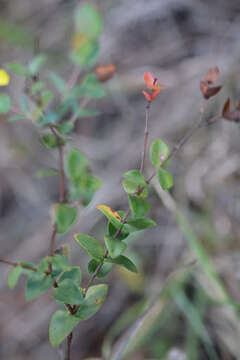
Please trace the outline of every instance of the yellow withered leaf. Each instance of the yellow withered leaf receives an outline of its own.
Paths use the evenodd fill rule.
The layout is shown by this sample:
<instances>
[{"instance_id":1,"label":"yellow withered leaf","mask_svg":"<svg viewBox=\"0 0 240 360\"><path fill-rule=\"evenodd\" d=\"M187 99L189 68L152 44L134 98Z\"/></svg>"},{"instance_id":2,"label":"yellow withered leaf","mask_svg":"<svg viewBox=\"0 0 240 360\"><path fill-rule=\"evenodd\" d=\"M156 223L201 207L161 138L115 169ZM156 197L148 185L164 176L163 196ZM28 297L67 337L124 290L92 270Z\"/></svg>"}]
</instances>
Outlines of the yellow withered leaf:
<instances>
[{"instance_id":1,"label":"yellow withered leaf","mask_svg":"<svg viewBox=\"0 0 240 360\"><path fill-rule=\"evenodd\" d=\"M9 84L10 80L10 78L6 71L4 69L0 69L0 86L5 86Z\"/></svg>"},{"instance_id":2,"label":"yellow withered leaf","mask_svg":"<svg viewBox=\"0 0 240 360\"><path fill-rule=\"evenodd\" d=\"M101 205L97 205L96 207L105 214L109 214L109 216L113 216L114 217L118 220L121 221L121 218L119 214L115 211L109 207L110 206L99 204Z\"/></svg>"}]
</instances>

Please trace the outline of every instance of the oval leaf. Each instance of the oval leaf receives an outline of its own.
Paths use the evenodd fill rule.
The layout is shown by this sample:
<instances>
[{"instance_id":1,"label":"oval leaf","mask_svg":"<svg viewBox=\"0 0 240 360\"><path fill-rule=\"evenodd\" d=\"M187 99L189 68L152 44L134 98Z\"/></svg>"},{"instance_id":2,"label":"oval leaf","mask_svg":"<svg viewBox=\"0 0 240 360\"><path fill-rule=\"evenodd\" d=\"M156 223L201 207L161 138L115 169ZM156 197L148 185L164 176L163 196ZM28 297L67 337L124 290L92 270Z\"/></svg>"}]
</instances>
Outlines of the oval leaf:
<instances>
[{"instance_id":1,"label":"oval leaf","mask_svg":"<svg viewBox=\"0 0 240 360\"><path fill-rule=\"evenodd\" d=\"M69 229L76 219L77 215L77 209L64 204L57 204L55 207L55 222L57 226L57 232L62 234L63 233L64 233Z\"/></svg>"},{"instance_id":2,"label":"oval leaf","mask_svg":"<svg viewBox=\"0 0 240 360\"><path fill-rule=\"evenodd\" d=\"M104 240L107 248L109 252L111 258L115 258L121 255L125 250L127 246L125 243L117 239L115 239L111 237L106 235L105 237L104 235Z\"/></svg>"},{"instance_id":3,"label":"oval leaf","mask_svg":"<svg viewBox=\"0 0 240 360\"><path fill-rule=\"evenodd\" d=\"M77 285L73 280L69 279L64 279L59 285L53 292L53 297L57 300L61 302L66 303L72 305L80 305L83 301L83 297L82 293Z\"/></svg>"},{"instance_id":4,"label":"oval leaf","mask_svg":"<svg viewBox=\"0 0 240 360\"><path fill-rule=\"evenodd\" d=\"M34 75L38 73L41 68L45 63L47 59L47 57L45 55L41 54L33 58L31 62L29 63L28 68L31 75Z\"/></svg>"},{"instance_id":5,"label":"oval leaf","mask_svg":"<svg viewBox=\"0 0 240 360\"><path fill-rule=\"evenodd\" d=\"M72 267L68 270L64 271L61 275L58 280L58 284L59 283L67 279L71 279L73 281L78 285L82 284L81 283L82 277L82 273L80 267L74 266L76 267Z\"/></svg>"},{"instance_id":6,"label":"oval leaf","mask_svg":"<svg viewBox=\"0 0 240 360\"><path fill-rule=\"evenodd\" d=\"M109 220L108 225L108 233L111 237L115 237L115 235L118 230ZM124 225L121 231L117 237L118 240L122 240L128 237L129 236L129 232L125 230Z\"/></svg>"},{"instance_id":7,"label":"oval leaf","mask_svg":"<svg viewBox=\"0 0 240 360\"><path fill-rule=\"evenodd\" d=\"M122 266L128 270L132 272L136 273L138 272L137 268L133 262L128 258L126 256L120 255L120 256L114 259L108 258L105 260L108 262L116 264Z\"/></svg>"},{"instance_id":8,"label":"oval leaf","mask_svg":"<svg viewBox=\"0 0 240 360\"><path fill-rule=\"evenodd\" d=\"M170 154L170 151L168 147L162 140L158 139L151 144L150 151L150 160L155 167L163 166L163 168L167 167L169 165L169 161L166 161L166 160Z\"/></svg>"},{"instance_id":9,"label":"oval leaf","mask_svg":"<svg viewBox=\"0 0 240 360\"><path fill-rule=\"evenodd\" d=\"M70 314L66 311L62 310L57 310L54 314L51 319L50 323L49 332L49 337L51 345L54 347L58 346L71 332L75 326L76 326L79 321L77 317Z\"/></svg>"},{"instance_id":10,"label":"oval leaf","mask_svg":"<svg viewBox=\"0 0 240 360\"><path fill-rule=\"evenodd\" d=\"M134 217L141 217L145 215L149 210L150 205L148 201L143 199L140 197L135 195L131 195L129 194L128 196L130 208L132 213Z\"/></svg>"},{"instance_id":11,"label":"oval leaf","mask_svg":"<svg viewBox=\"0 0 240 360\"><path fill-rule=\"evenodd\" d=\"M94 238L88 235L79 233L74 235L75 240L88 252L88 254L95 258L100 259L102 259L104 255L104 249L100 242Z\"/></svg>"},{"instance_id":12,"label":"oval leaf","mask_svg":"<svg viewBox=\"0 0 240 360\"><path fill-rule=\"evenodd\" d=\"M140 171L136 170L131 170L123 174L123 177L127 180L140 186L141 187L143 187L147 185L145 179L143 175Z\"/></svg>"},{"instance_id":13,"label":"oval leaf","mask_svg":"<svg viewBox=\"0 0 240 360\"><path fill-rule=\"evenodd\" d=\"M88 290L85 298L83 303L80 307L76 315L79 319L84 320L85 320L91 317L99 310L107 295L108 287L106 284L100 284L95 286L91 286Z\"/></svg>"},{"instance_id":14,"label":"oval leaf","mask_svg":"<svg viewBox=\"0 0 240 360\"><path fill-rule=\"evenodd\" d=\"M69 151L67 159L67 172L69 177L74 180L79 178L87 166L88 163L86 158L84 154L79 150L77 148L73 148Z\"/></svg>"},{"instance_id":15,"label":"oval leaf","mask_svg":"<svg viewBox=\"0 0 240 360\"><path fill-rule=\"evenodd\" d=\"M102 19L100 14L95 6L91 4L83 4L85 5L79 7L76 11L74 15L75 25L76 31L82 33L86 34L89 38L93 38L93 39L97 38L100 34L102 30Z\"/></svg>"},{"instance_id":16,"label":"oval leaf","mask_svg":"<svg viewBox=\"0 0 240 360\"><path fill-rule=\"evenodd\" d=\"M23 272L23 268L20 266L16 266L12 268L8 273L8 285L10 289L13 289L15 286L20 276Z\"/></svg>"},{"instance_id":17,"label":"oval leaf","mask_svg":"<svg viewBox=\"0 0 240 360\"><path fill-rule=\"evenodd\" d=\"M44 146L49 149L53 149L57 148L58 144L57 140L55 136L51 134L45 134L41 136L41 141Z\"/></svg>"},{"instance_id":18,"label":"oval leaf","mask_svg":"<svg viewBox=\"0 0 240 360\"><path fill-rule=\"evenodd\" d=\"M160 167L157 171L158 180L160 184L163 189L163 190L167 190L171 188L173 186L174 182L173 176L168 172L165 170L161 168Z\"/></svg>"},{"instance_id":19,"label":"oval leaf","mask_svg":"<svg viewBox=\"0 0 240 360\"><path fill-rule=\"evenodd\" d=\"M44 274L39 274L35 272L31 274L30 274L26 287L25 296L27 301L30 301L41 295L52 287L54 280L52 277Z\"/></svg>"},{"instance_id":20,"label":"oval leaf","mask_svg":"<svg viewBox=\"0 0 240 360\"><path fill-rule=\"evenodd\" d=\"M112 264L110 263L104 263L99 271L97 276L98 278L102 278L106 276L110 271L112 267ZM89 274L93 274L95 271L100 262L95 259L91 259L88 264L88 270Z\"/></svg>"},{"instance_id":21,"label":"oval leaf","mask_svg":"<svg viewBox=\"0 0 240 360\"><path fill-rule=\"evenodd\" d=\"M128 218L126 224L125 223L125 228L129 230L129 232L133 232L143 230L157 225L152 219L143 217L139 217L141 218Z\"/></svg>"}]
</instances>

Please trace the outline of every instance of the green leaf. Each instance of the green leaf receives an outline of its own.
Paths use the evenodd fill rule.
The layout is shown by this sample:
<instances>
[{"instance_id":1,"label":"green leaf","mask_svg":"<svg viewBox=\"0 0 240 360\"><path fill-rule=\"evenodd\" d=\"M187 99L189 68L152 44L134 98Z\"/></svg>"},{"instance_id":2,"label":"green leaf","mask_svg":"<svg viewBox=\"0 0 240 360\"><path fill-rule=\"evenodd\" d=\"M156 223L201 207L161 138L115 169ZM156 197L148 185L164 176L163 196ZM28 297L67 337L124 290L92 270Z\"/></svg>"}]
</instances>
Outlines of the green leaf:
<instances>
[{"instance_id":1,"label":"green leaf","mask_svg":"<svg viewBox=\"0 0 240 360\"><path fill-rule=\"evenodd\" d=\"M49 337L51 345L55 348L56 347L70 334L79 321L77 317L70 314L66 311L62 310L57 310L54 314L51 319L50 323L49 332Z\"/></svg>"},{"instance_id":2,"label":"green leaf","mask_svg":"<svg viewBox=\"0 0 240 360\"><path fill-rule=\"evenodd\" d=\"M42 105L43 107L47 107L45 106L49 104L48 103L52 100L53 96L53 93L51 91L47 90L45 91L43 91L41 95ZM57 119L56 120L57 122Z\"/></svg>"},{"instance_id":3,"label":"green leaf","mask_svg":"<svg viewBox=\"0 0 240 360\"><path fill-rule=\"evenodd\" d=\"M49 110L51 111L48 111L44 117L44 121L45 123L44 125L52 124L56 124L57 123L59 119L58 115L55 111Z\"/></svg>"},{"instance_id":4,"label":"green leaf","mask_svg":"<svg viewBox=\"0 0 240 360\"><path fill-rule=\"evenodd\" d=\"M16 121L25 119L25 116L21 115L16 115L11 117L10 117L6 120L9 122L15 122Z\"/></svg>"},{"instance_id":5,"label":"green leaf","mask_svg":"<svg viewBox=\"0 0 240 360\"><path fill-rule=\"evenodd\" d=\"M126 256L120 255L119 257L114 259L108 258L105 260L108 262L116 264L122 266L128 270L132 272L137 273L138 271L134 263L128 258Z\"/></svg>"},{"instance_id":6,"label":"green leaf","mask_svg":"<svg viewBox=\"0 0 240 360\"><path fill-rule=\"evenodd\" d=\"M23 268L19 265L14 267L8 272L8 285L10 289L13 289L15 286L20 276L23 272Z\"/></svg>"},{"instance_id":7,"label":"green leaf","mask_svg":"<svg viewBox=\"0 0 240 360\"><path fill-rule=\"evenodd\" d=\"M70 122L66 122L62 123L58 125L57 126L58 131L62 134L68 134L72 132L73 132L74 128L74 123Z\"/></svg>"},{"instance_id":8,"label":"green leaf","mask_svg":"<svg viewBox=\"0 0 240 360\"><path fill-rule=\"evenodd\" d=\"M150 205L148 201L141 198L141 197L134 195L130 195L129 193L128 197L131 211L134 217L141 217L145 215L149 210Z\"/></svg>"},{"instance_id":9,"label":"green leaf","mask_svg":"<svg viewBox=\"0 0 240 360\"><path fill-rule=\"evenodd\" d=\"M11 100L9 96L5 94L1 93L3 94L0 94L0 114L7 114L10 110L11 104Z\"/></svg>"},{"instance_id":10,"label":"green leaf","mask_svg":"<svg viewBox=\"0 0 240 360\"><path fill-rule=\"evenodd\" d=\"M71 91L69 95L70 98L77 98L80 96L86 96L94 98L101 98L105 95L105 91L94 73L89 73L91 74L86 75L81 85L74 87Z\"/></svg>"},{"instance_id":11,"label":"green leaf","mask_svg":"<svg viewBox=\"0 0 240 360\"><path fill-rule=\"evenodd\" d=\"M126 193L130 194L135 195L139 189L139 185L135 182L128 180L124 179L122 182L123 187ZM148 196L148 192L146 188L141 188L142 190L140 194L138 195L142 198L146 198Z\"/></svg>"},{"instance_id":12,"label":"green leaf","mask_svg":"<svg viewBox=\"0 0 240 360\"><path fill-rule=\"evenodd\" d=\"M45 169L37 171L37 177L42 178L42 177L55 176L59 174L59 171L57 169L49 168L50 169Z\"/></svg>"},{"instance_id":13,"label":"green leaf","mask_svg":"<svg viewBox=\"0 0 240 360\"><path fill-rule=\"evenodd\" d=\"M129 232L133 232L143 230L157 225L152 219L143 217L138 217L140 218L128 218L125 225L125 228L129 230Z\"/></svg>"},{"instance_id":14,"label":"green leaf","mask_svg":"<svg viewBox=\"0 0 240 360\"><path fill-rule=\"evenodd\" d=\"M57 276L64 271L69 269L71 266L71 265L68 259L65 255L55 254L54 256L48 257L46 258L48 262L52 264L52 274L53 276Z\"/></svg>"},{"instance_id":15,"label":"green leaf","mask_svg":"<svg viewBox=\"0 0 240 360\"><path fill-rule=\"evenodd\" d=\"M97 259L102 259L104 255L104 249L100 242L94 238L88 235L87 235L79 233L74 235L75 240L88 252L88 254Z\"/></svg>"},{"instance_id":16,"label":"green leaf","mask_svg":"<svg viewBox=\"0 0 240 360\"><path fill-rule=\"evenodd\" d=\"M78 43L77 47L72 51L71 56L71 60L77 65L79 65L85 68L91 67L95 65L98 59L99 53L99 44L98 40L89 38L84 36L80 41L76 40ZM82 34L79 35L82 36Z\"/></svg>"},{"instance_id":17,"label":"green leaf","mask_svg":"<svg viewBox=\"0 0 240 360\"><path fill-rule=\"evenodd\" d=\"M134 183L141 187L143 187L147 185L144 177L142 173L139 172L141 171L135 170L131 170L129 171L124 173L123 176L126 180L132 183Z\"/></svg>"},{"instance_id":18,"label":"green leaf","mask_svg":"<svg viewBox=\"0 0 240 360\"><path fill-rule=\"evenodd\" d=\"M101 268L98 273L97 278L102 278L106 276L110 271L112 267L112 264L110 263L103 263L101 267ZM88 270L89 274L93 274L95 271L97 267L100 263L100 262L95 259L91 259L88 264Z\"/></svg>"},{"instance_id":19,"label":"green leaf","mask_svg":"<svg viewBox=\"0 0 240 360\"><path fill-rule=\"evenodd\" d=\"M76 315L79 319L84 320L85 320L91 317L99 310L107 295L108 287L106 284L98 284L100 285L91 286L88 290L85 298L83 303L80 307Z\"/></svg>"},{"instance_id":20,"label":"green leaf","mask_svg":"<svg viewBox=\"0 0 240 360\"><path fill-rule=\"evenodd\" d=\"M83 169L83 170L80 176L73 179L71 179L70 186L70 200L73 201L77 200L81 200L82 205L84 206L88 205L92 198L94 194L101 186L101 181L96 177L88 172L87 170Z\"/></svg>"},{"instance_id":21,"label":"green leaf","mask_svg":"<svg viewBox=\"0 0 240 360\"><path fill-rule=\"evenodd\" d=\"M98 37L101 33L102 29L102 19L100 14L95 6L91 4L85 4L79 7L78 7L74 15L75 26L76 32L79 32L85 34L89 37L94 39Z\"/></svg>"},{"instance_id":22,"label":"green leaf","mask_svg":"<svg viewBox=\"0 0 240 360\"><path fill-rule=\"evenodd\" d=\"M44 275L46 271L50 270L49 269L49 266L48 257L44 257L41 261L39 266L38 267L37 273L39 274L43 274Z\"/></svg>"},{"instance_id":23,"label":"green leaf","mask_svg":"<svg viewBox=\"0 0 240 360\"><path fill-rule=\"evenodd\" d=\"M28 66L29 71L31 75L36 75L40 70L45 63L47 59L47 57L45 55L41 54L39 55L38 55L32 59Z\"/></svg>"},{"instance_id":24,"label":"green leaf","mask_svg":"<svg viewBox=\"0 0 240 360\"><path fill-rule=\"evenodd\" d=\"M60 283L58 287L54 289L53 293L53 297L57 300L71 305L80 305L83 301L83 297L82 293L77 285L73 280L69 279L65 279Z\"/></svg>"},{"instance_id":25,"label":"green leaf","mask_svg":"<svg viewBox=\"0 0 240 360\"><path fill-rule=\"evenodd\" d=\"M158 180L160 184L163 189L163 190L167 190L171 188L173 186L174 182L173 176L168 172L162 168L161 167L157 169L157 172Z\"/></svg>"},{"instance_id":26,"label":"green leaf","mask_svg":"<svg viewBox=\"0 0 240 360\"><path fill-rule=\"evenodd\" d=\"M29 277L26 287L25 296L27 301L30 301L41 295L53 286L54 281L53 277L44 274L40 274L36 272L32 272Z\"/></svg>"},{"instance_id":27,"label":"green leaf","mask_svg":"<svg viewBox=\"0 0 240 360\"><path fill-rule=\"evenodd\" d=\"M82 280L82 275L80 267L75 266L75 267L68 268L70 269L65 271L59 276L58 283L60 283L65 280L67 279L71 279L73 281L78 285L80 285Z\"/></svg>"},{"instance_id":28,"label":"green leaf","mask_svg":"<svg viewBox=\"0 0 240 360\"><path fill-rule=\"evenodd\" d=\"M148 196L148 192L147 188L144 188L139 195L139 197L143 198L147 198Z\"/></svg>"},{"instance_id":29,"label":"green leaf","mask_svg":"<svg viewBox=\"0 0 240 360\"><path fill-rule=\"evenodd\" d=\"M164 169L165 168L169 165L170 159L168 162L166 160L170 154L170 151L168 147L164 142L159 139L157 139L151 144L150 151L150 160L155 167L160 167L162 164ZM163 163L165 160L166 162L163 164Z\"/></svg>"},{"instance_id":30,"label":"green leaf","mask_svg":"<svg viewBox=\"0 0 240 360\"><path fill-rule=\"evenodd\" d=\"M130 194L134 194L136 193L138 189L138 185L134 182L127 180L123 180L122 183L124 189L126 193Z\"/></svg>"},{"instance_id":31,"label":"green leaf","mask_svg":"<svg viewBox=\"0 0 240 360\"><path fill-rule=\"evenodd\" d=\"M68 176L72 179L77 179L81 176L83 171L86 169L88 163L86 158L84 154L76 148L72 148L69 152L68 154L67 161L67 172Z\"/></svg>"},{"instance_id":32,"label":"green leaf","mask_svg":"<svg viewBox=\"0 0 240 360\"><path fill-rule=\"evenodd\" d=\"M69 229L76 219L77 215L77 208L73 207L63 204L57 204L55 207L55 216L56 214L55 222L57 225L57 232L61 234L64 233L69 230Z\"/></svg>"},{"instance_id":33,"label":"green leaf","mask_svg":"<svg viewBox=\"0 0 240 360\"><path fill-rule=\"evenodd\" d=\"M116 233L118 230L109 220L108 225L108 234L112 237L114 237ZM122 240L128 237L129 236L129 232L125 230L124 226L121 231L117 237L118 240Z\"/></svg>"},{"instance_id":34,"label":"green leaf","mask_svg":"<svg viewBox=\"0 0 240 360\"><path fill-rule=\"evenodd\" d=\"M29 76L29 71L23 66L17 63L13 62L12 63L8 63L8 70L13 73L20 76L25 76L23 77Z\"/></svg>"},{"instance_id":35,"label":"green leaf","mask_svg":"<svg viewBox=\"0 0 240 360\"><path fill-rule=\"evenodd\" d=\"M60 92L61 93L63 93L65 90L65 83L64 81L60 76L53 72L51 72L50 71L49 76L55 86Z\"/></svg>"},{"instance_id":36,"label":"green leaf","mask_svg":"<svg viewBox=\"0 0 240 360\"><path fill-rule=\"evenodd\" d=\"M105 237L104 235L104 240L107 248L109 252L111 258L116 258L122 254L125 250L127 246L125 243L117 239L115 239L111 237L106 235Z\"/></svg>"},{"instance_id":37,"label":"green leaf","mask_svg":"<svg viewBox=\"0 0 240 360\"><path fill-rule=\"evenodd\" d=\"M44 146L49 149L53 149L57 148L58 144L56 137L52 134L45 134L41 136L41 141Z\"/></svg>"},{"instance_id":38,"label":"green leaf","mask_svg":"<svg viewBox=\"0 0 240 360\"><path fill-rule=\"evenodd\" d=\"M87 189L89 189L95 191L96 191L101 188L102 184L101 180L97 177L93 175L88 173L87 176Z\"/></svg>"}]
</instances>

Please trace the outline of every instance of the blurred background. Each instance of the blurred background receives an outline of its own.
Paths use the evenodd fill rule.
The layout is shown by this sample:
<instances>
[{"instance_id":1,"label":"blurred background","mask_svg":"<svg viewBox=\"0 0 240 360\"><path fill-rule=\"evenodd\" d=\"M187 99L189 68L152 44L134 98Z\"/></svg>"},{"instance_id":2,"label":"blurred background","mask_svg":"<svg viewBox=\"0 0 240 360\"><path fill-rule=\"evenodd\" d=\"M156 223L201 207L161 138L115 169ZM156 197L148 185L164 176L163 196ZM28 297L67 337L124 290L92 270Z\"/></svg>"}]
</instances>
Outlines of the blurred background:
<instances>
[{"instance_id":1,"label":"blurred background","mask_svg":"<svg viewBox=\"0 0 240 360\"><path fill-rule=\"evenodd\" d=\"M98 358L117 359L167 359L171 360L200 359L240 359L239 337L240 263L239 240L240 192L239 188L240 170L240 130L237 124L220 120L210 126L204 127L197 132L171 162L170 168L176 182L170 193L163 192L154 180L150 192L151 210L149 216L159 223L157 227L130 237L128 254L138 265L140 271L137 276L116 267L108 277L109 289L108 298L99 312L90 320L82 322L74 331L72 359ZM91 104L102 112L99 116L79 119L71 144L83 150L89 159L93 172L102 179L103 185L89 205L81 211L77 222L69 233L58 237L58 244L66 243L70 244L73 264L81 266L86 282L88 257L75 243L72 235L77 232L88 233L103 238L106 221L96 208L96 204L104 203L115 209L127 209L127 198L121 186L121 173L138 167L142 150L145 115L145 100L141 92L144 87L143 74L150 70L166 88L152 104L149 123L150 142L159 137L172 148L199 117L202 106L206 119L219 114L227 97L239 102L240 80L240 44L239 40L240 4L239 0L131 0L95 1L104 19L104 29L101 39L100 64L116 64L117 71L113 79L106 83L107 96L99 101L93 100ZM48 151L40 144L38 129L29 121L7 123L4 115L0 117L0 226L1 256L14 261L23 260L37 263L48 251L51 228L49 207L57 200L58 189L55 177L39 179L36 175L38 169L55 166L57 159L55 151ZM72 0L1 0L0 35L1 67L12 60L26 65L34 54L34 39L39 39L39 50L48 56L47 69L53 70L66 79L71 75L72 65L68 60L73 28L73 14L80 1ZM23 278L12 292L7 288L7 266L1 263L0 322L0 358L11 360L64 359L64 345L55 351L48 343L48 322L56 307L49 293L29 303L24 298ZM217 65L220 70L219 84L225 85L217 96L203 103L199 85L209 68ZM24 81L13 75L8 91L17 107L19 103L18 94L24 90ZM145 170L149 175L152 171L150 163Z\"/></svg>"}]
</instances>

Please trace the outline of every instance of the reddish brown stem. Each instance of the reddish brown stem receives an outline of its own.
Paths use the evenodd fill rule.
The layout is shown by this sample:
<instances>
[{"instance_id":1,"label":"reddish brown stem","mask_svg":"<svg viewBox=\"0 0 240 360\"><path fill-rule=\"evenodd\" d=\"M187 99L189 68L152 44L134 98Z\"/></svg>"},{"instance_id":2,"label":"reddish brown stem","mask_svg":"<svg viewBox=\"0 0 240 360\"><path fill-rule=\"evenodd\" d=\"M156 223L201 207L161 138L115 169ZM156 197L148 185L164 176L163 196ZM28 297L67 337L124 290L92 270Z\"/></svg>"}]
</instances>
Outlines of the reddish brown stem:
<instances>
[{"instance_id":1,"label":"reddish brown stem","mask_svg":"<svg viewBox=\"0 0 240 360\"><path fill-rule=\"evenodd\" d=\"M57 227L55 223L53 226L53 229L50 241L50 250L49 252L50 256L53 256L54 254L56 239L57 231Z\"/></svg>"},{"instance_id":2,"label":"reddish brown stem","mask_svg":"<svg viewBox=\"0 0 240 360\"><path fill-rule=\"evenodd\" d=\"M1 258L0 257L0 262L11 266L15 266L14 267L18 265L18 263L14 262Z\"/></svg>"},{"instance_id":3,"label":"reddish brown stem","mask_svg":"<svg viewBox=\"0 0 240 360\"><path fill-rule=\"evenodd\" d=\"M1 258L0 257L0 262L11 266L15 267L19 265L23 268L26 269L34 271L38 271L36 270L38 269L30 265L20 264L16 262L11 261Z\"/></svg>"},{"instance_id":4,"label":"reddish brown stem","mask_svg":"<svg viewBox=\"0 0 240 360\"><path fill-rule=\"evenodd\" d=\"M180 140L176 145L175 143L175 145L170 153L167 158L163 161L161 166L162 166L170 159L178 153L186 143L194 134L197 130L201 128L203 123L206 120L201 116L200 118L189 130ZM147 183L148 185L156 174L155 170L152 175L147 179ZM207 122L210 124L211 119Z\"/></svg>"},{"instance_id":5,"label":"reddish brown stem","mask_svg":"<svg viewBox=\"0 0 240 360\"><path fill-rule=\"evenodd\" d=\"M65 201L65 179L64 168L63 151L63 147L60 143L58 146L59 160L59 199L60 203L64 203Z\"/></svg>"},{"instance_id":6,"label":"reddish brown stem","mask_svg":"<svg viewBox=\"0 0 240 360\"><path fill-rule=\"evenodd\" d=\"M59 201L60 203L64 203L65 201L65 182L64 163L64 158L62 141L61 137L58 134L54 127L50 125L49 127L55 137L57 142L58 154L58 158L59 176Z\"/></svg>"},{"instance_id":7,"label":"reddish brown stem","mask_svg":"<svg viewBox=\"0 0 240 360\"><path fill-rule=\"evenodd\" d=\"M71 347L73 335L72 331L67 337L67 347L66 356L66 360L70 360L71 358Z\"/></svg>"},{"instance_id":8,"label":"reddish brown stem","mask_svg":"<svg viewBox=\"0 0 240 360\"><path fill-rule=\"evenodd\" d=\"M144 169L146 155L147 151L148 135L149 135L148 128L148 123L150 107L151 103L149 101L146 106L145 113L145 122L144 139L144 144L142 156L140 168L140 172L143 173Z\"/></svg>"}]
</instances>

